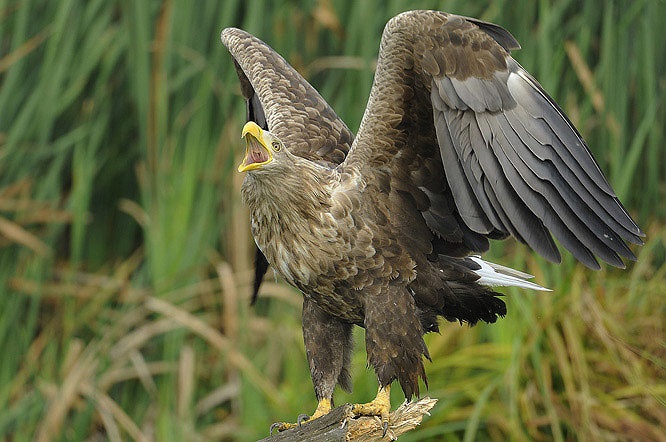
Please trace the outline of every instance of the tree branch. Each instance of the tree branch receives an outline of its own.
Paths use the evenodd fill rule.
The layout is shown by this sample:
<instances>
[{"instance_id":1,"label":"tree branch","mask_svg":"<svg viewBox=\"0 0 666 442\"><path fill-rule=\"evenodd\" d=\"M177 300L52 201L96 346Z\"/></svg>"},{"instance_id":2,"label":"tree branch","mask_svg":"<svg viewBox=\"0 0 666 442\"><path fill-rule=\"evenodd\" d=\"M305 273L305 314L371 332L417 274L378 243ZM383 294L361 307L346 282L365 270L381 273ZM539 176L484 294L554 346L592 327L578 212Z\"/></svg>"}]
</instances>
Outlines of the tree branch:
<instances>
[{"instance_id":1,"label":"tree branch","mask_svg":"<svg viewBox=\"0 0 666 442\"><path fill-rule=\"evenodd\" d=\"M350 404L346 404L334 409L329 413L311 422L307 422L297 428L291 429L263 439L257 442L342 442L346 441L363 442L394 440L400 435L415 428L436 404L437 400L426 397L414 402L405 402L389 416L389 427L385 438L383 438L381 423L379 417L362 417L354 418L352 413Z\"/></svg>"}]
</instances>

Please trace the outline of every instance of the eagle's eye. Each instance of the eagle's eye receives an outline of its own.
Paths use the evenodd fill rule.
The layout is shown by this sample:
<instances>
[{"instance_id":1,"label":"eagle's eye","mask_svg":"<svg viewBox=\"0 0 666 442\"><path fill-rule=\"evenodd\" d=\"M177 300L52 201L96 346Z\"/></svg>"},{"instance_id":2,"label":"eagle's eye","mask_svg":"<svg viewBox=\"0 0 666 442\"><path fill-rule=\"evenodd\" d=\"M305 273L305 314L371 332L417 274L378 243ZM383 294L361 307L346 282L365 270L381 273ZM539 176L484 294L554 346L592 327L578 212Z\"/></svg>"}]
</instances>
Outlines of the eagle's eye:
<instances>
[{"instance_id":1,"label":"eagle's eye","mask_svg":"<svg viewBox=\"0 0 666 442\"><path fill-rule=\"evenodd\" d=\"M272 143L272 147L275 152L279 152L281 149L281 143L278 141L273 141Z\"/></svg>"}]
</instances>

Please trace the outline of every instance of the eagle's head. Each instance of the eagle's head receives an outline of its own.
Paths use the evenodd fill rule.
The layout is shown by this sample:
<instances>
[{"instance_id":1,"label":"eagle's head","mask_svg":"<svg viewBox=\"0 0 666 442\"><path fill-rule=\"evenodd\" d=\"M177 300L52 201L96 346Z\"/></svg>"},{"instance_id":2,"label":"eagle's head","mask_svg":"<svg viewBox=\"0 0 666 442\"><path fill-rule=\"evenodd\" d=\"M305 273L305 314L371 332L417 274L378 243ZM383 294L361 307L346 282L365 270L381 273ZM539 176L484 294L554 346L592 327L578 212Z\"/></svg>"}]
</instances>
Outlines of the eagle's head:
<instances>
[{"instance_id":1,"label":"eagle's head","mask_svg":"<svg viewBox=\"0 0 666 442\"><path fill-rule=\"evenodd\" d=\"M311 210L313 214L323 205L328 204L327 200L330 196L327 191L327 185L330 181L332 172L311 161L291 153L280 139L250 120L243 128L242 135L246 142L246 151L242 162L238 168L238 172L247 172L241 190L243 201L253 212L255 217L275 218L275 210L282 215L277 217L283 219L289 213L302 214Z\"/></svg>"},{"instance_id":2,"label":"eagle's head","mask_svg":"<svg viewBox=\"0 0 666 442\"><path fill-rule=\"evenodd\" d=\"M276 171L282 169L280 166L290 162L289 153L284 147L283 143L274 135L268 131L264 130L253 121L249 121L244 126L242 132L242 136L246 141L246 151L242 162L238 168L238 172L265 172Z\"/></svg>"}]
</instances>

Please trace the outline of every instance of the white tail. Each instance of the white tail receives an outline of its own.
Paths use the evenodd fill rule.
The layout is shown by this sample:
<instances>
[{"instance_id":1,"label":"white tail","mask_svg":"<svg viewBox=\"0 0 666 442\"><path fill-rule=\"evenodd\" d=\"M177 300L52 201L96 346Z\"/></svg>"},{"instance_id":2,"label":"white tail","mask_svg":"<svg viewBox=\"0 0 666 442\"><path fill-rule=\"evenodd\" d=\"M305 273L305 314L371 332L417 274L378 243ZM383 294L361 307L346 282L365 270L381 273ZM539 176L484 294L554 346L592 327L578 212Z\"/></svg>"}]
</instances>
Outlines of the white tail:
<instances>
[{"instance_id":1,"label":"white tail","mask_svg":"<svg viewBox=\"0 0 666 442\"><path fill-rule=\"evenodd\" d=\"M477 282L480 284L490 286L512 286L544 291L552 291L535 283L526 281L534 276L503 266L482 260L479 256L468 257L482 267L473 271L481 277Z\"/></svg>"}]
</instances>

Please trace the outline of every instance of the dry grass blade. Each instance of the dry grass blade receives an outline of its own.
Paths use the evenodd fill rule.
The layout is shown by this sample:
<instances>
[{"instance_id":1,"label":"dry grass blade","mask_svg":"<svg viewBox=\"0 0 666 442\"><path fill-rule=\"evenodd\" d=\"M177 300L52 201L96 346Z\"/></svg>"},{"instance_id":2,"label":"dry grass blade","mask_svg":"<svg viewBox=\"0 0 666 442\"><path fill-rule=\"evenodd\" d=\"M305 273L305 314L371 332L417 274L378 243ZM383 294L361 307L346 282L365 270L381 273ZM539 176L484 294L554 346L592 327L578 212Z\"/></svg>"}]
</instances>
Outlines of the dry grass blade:
<instances>
[{"instance_id":1,"label":"dry grass blade","mask_svg":"<svg viewBox=\"0 0 666 442\"><path fill-rule=\"evenodd\" d=\"M6 238L12 241L25 246L42 256L48 255L51 251L50 247L39 239L39 238L29 232L16 223L12 222L1 216L0 217L0 235L2 235Z\"/></svg>"},{"instance_id":2,"label":"dry grass blade","mask_svg":"<svg viewBox=\"0 0 666 442\"><path fill-rule=\"evenodd\" d=\"M54 434L58 434L65 424L66 417L75 403L82 393L82 386L92 381L94 375L98 366L98 361L96 357L96 350L97 344L93 342L86 347L78 356L67 373L64 374L64 378L61 384L49 402L44 418L38 428L36 433L35 442L47 442L51 441Z\"/></svg>"},{"instance_id":3,"label":"dry grass blade","mask_svg":"<svg viewBox=\"0 0 666 442\"><path fill-rule=\"evenodd\" d=\"M108 391L114 385L138 378L149 394L153 393L155 384L152 378L157 376L174 373L178 370L174 363L170 362L158 361L158 362L145 363L145 367L137 366L118 368L112 368L105 371L100 377L98 382L98 386L101 391Z\"/></svg>"},{"instance_id":4,"label":"dry grass blade","mask_svg":"<svg viewBox=\"0 0 666 442\"><path fill-rule=\"evenodd\" d=\"M134 440L138 442L151 442L150 438L144 434L136 424L124 411L117 403L106 394L96 389L90 383L83 383L81 389L82 393L91 398L98 408L101 415L106 416L112 416L115 420L128 434Z\"/></svg>"},{"instance_id":5,"label":"dry grass blade","mask_svg":"<svg viewBox=\"0 0 666 442\"><path fill-rule=\"evenodd\" d=\"M51 33L51 27L46 27L34 36L23 43L12 52L0 58L0 73L3 73L19 60L28 55L37 48L48 38Z\"/></svg>"},{"instance_id":6,"label":"dry grass blade","mask_svg":"<svg viewBox=\"0 0 666 442\"><path fill-rule=\"evenodd\" d=\"M192 314L162 300L150 296L146 301L146 307L153 311L160 313L196 334L200 336L215 348L227 355L230 361L236 368L240 370L254 383L261 389L269 400L279 404L283 401L277 389L263 376L258 371L246 357L235 349L229 342L226 337Z\"/></svg>"},{"instance_id":7,"label":"dry grass blade","mask_svg":"<svg viewBox=\"0 0 666 442\"><path fill-rule=\"evenodd\" d=\"M191 346L187 345L181 349L178 368L178 396L177 411L179 419L183 422L187 422L191 419L192 401L194 394L194 384L196 376L195 367L195 353Z\"/></svg>"},{"instance_id":8,"label":"dry grass blade","mask_svg":"<svg viewBox=\"0 0 666 442\"><path fill-rule=\"evenodd\" d=\"M157 392L157 387L153 378L154 371L146 362L142 354L138 351L130 351L130 359L136 374L144 387L150 394L155 395ZM108 383L109 386L118 381L118 379L113 379L113 377L109 376L111 382ZM105 385L101 381L99 385ZM110 371L106 373L110 375Z\"/></svg>"},{"instance_id":9,"label":"dry grass blade","mask_svg":"<svg viewBox=\"0 0 666 442\"><path fill-rule=\"evenodd\" d=\"M565 49L572 64L581 83L590 97L590 100L596 112L601 115L605 115L606 109L604 97L600 90L596 86L593 73L588 65L585 61L577 45L570 41L565 42ZM621 129L617 120L611 113L606 116L606 122L608 129L612 132L615 137L619 137Z\"/></svg>"},{"instance_id":10,"label":"dry grass blade","mask_svg":"<svg viewBox=\"0 0 666 442\"><path fill-rule=\"evenodd\" d=\"M205 415L207 413L212 409L217 406L231 400L240 394L240 386L237 384L225 384L209 393L198 402L195 407L195 411L197 416Z\"/></svg>"}]
</instances>

